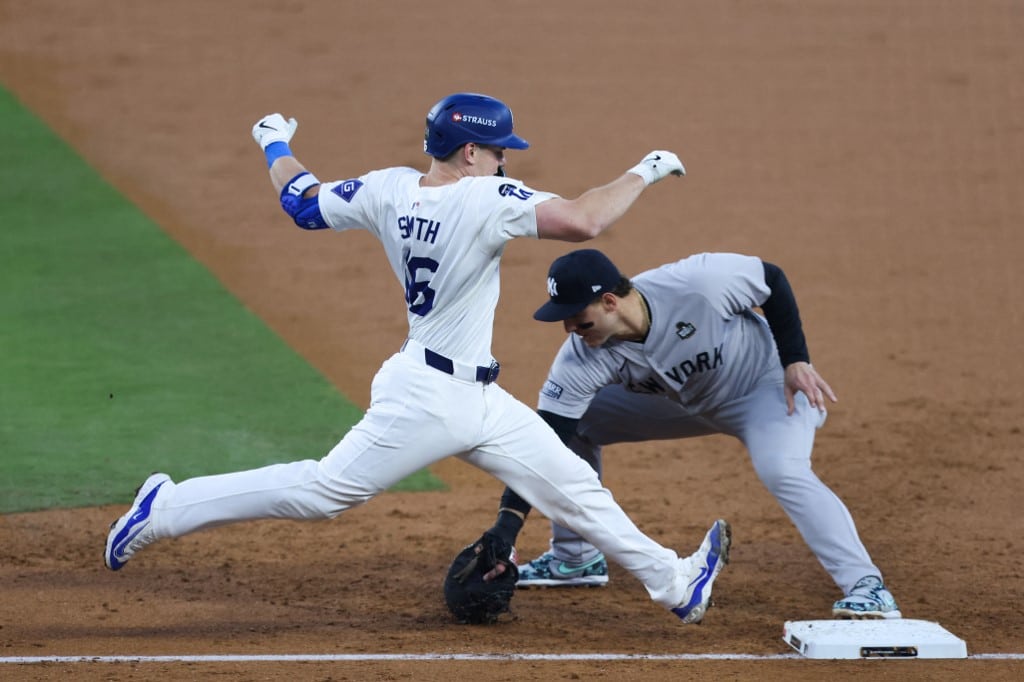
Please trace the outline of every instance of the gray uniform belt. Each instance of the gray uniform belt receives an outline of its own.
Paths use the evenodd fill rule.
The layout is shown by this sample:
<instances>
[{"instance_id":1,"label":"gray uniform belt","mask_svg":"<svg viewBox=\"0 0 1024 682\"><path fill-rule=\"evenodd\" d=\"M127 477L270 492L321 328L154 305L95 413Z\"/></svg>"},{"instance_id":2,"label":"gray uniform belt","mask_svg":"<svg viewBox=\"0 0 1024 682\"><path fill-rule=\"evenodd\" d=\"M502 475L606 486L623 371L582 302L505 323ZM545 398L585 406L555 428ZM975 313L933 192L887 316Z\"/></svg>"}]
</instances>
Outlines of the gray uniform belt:
<instances>
[{"instance_id":1,"label":"gray uniform belt","mask_svg":"<svg viewBox=\"0 0 1024 682\"><path fill-rule=\"evenodd\" d=\"M456 362L427 348L418 342L408 338L402 346L402 352L411 353L416 357L422 358L425 364L442 372L462 380L480 382L484 384L493 383L498 377L501 365L496 361L492 362L490 366L475 366Z\"/></svg>"}]
</instances>

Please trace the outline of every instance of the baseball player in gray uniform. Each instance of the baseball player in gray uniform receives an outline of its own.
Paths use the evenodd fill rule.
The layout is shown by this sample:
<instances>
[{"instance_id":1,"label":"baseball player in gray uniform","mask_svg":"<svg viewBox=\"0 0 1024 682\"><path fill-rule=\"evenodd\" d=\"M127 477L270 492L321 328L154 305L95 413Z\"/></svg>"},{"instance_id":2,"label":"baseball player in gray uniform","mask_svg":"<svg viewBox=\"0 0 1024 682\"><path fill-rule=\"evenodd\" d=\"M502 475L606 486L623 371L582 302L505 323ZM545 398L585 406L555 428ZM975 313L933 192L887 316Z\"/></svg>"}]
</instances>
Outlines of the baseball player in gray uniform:
<instances>
[{"instance_id":1,"label":"baseball player in gray uniform","mask_svg":"<svg viewBox=\"0 0 1024 682\"><path fill-rule=\"evenodd\" d=\"M639 274L630 281L600 251L585 249L569 253L553 262L547 281L550 300L534 313L540 321L561 321L569 335L556 356L539 397L538 411L570 447L600 474L602 445L728 433L744 442L757 475L787 513L815 555L845 595L833 605L833 616L841 618L900 618L900 610L861 541L846 506L811 470L811 454L816 429L826 421L826 398L836 401L833 391L811 365L795 298L782 270L755 257L723 253L703 253ZM518 587L601 586L608 582L606 556L585 536L554 521L550 551L520 567ZM510 488L503 494L498 524L517 529L530 508Z\"/></svg>"},{"instance_id":2,"label":"baseball player in gray uniform","mask_svg":"<svg viewBox=\"0 0 1024 682\"><path fill-rule=\"evenodd\" d=\"M590 539L602 554L626 568L644 584L651 598L686 622L699 622L708 604L714 580L728 559L729 527L724 520L714 522L696 553L683 558L641 533L604 488L593 469L567 449L536 413L495 384L500 367L491 354L492 328L499 291L499 263L507 242L520 237L580 241L596 237L622 216L647 187L671 174L684 175L683 165L672 152L654 151L618 178L570 200L504 177L505 151L527 149L528 143L513 131L512 112L502 101L474 93L457 93L441 100L427 114L424 151L432 158L427 173L406 167L387 168L344 180L322 183L293 156L289 144L298 123L275 113L258 120L251 132L267 158L270 177L285 212L303 229L366 230L379 239L407 304L409 332L403 347L382 364L372 383L371 403L364 416L323 459L287 462L253 470L177 481L158 473L145 480L128 512L111 525L105 549L106 567L117 571L140 550L155 541L230 523L269 518L302 520L331 518L374 497L410 474L454 455L512 486L548 517Z\"/></svg>"}]
</instances>

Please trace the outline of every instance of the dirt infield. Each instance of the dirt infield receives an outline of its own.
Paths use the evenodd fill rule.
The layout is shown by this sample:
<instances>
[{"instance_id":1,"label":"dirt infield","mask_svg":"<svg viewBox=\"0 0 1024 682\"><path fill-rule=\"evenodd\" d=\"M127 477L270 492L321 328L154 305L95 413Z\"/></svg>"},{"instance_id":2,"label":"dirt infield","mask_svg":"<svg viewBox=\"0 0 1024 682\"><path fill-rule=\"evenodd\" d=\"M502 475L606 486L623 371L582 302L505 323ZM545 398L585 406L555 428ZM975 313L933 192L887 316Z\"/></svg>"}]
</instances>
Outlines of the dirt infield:
<instances>
[{"instance_id":1,"label":"dirt infield","mask_svg":"<svg viewBox=\"0 0 1024 682\"><path fill-rule=\"evenodd\" d=\"M324 180L391 165L426 167L420 144L423 114L440 96L459 89L488 92L509 101L532 150L510 154L510 174L568 197L616 176L653 148L673 148L688 166L687 178L656 186L598 245L630 273L699 251L740 251L781 264L797 291L814 363L840 395L814 450L815 470L847 503L907 617L937 621L967 641L970 654L1024 652L1022 470L1021 258L1024 253L1024 86L1024 11L1012 0L693 2L540 2L461 4L300 2L131 3L0 0L0 77L9 88L355 402L366 405L372 374L405 336L402 300L377 244L369 236L300 233L280 213L248 129L259 116L276 110L300 119L294 150ZM452 493L388 494L336 520L317 524L261 523L215 530L153 547L116 575L103 569L100 553L106 526L123 507L0 516L0 656L201 654L640 653L783 654L783 621L825 618L838 592L754 474L738 442L712 439L609 448L605 481L640 526L662 542L689 553L717 515L731 519L737 540L732 562L716 585L716 604L700 627L683 627L647 599L641 585L616 566L606 589L518 593L514 620L490 628L453 625L441 601L440 578L453 554L491 522L501 486L458 461L437 467ZM361 679L673 679L700 674L722 679L856 677L879 679L1020 679L1024 663L977 660L882 662L763 661L228 663L51 664L3 667L0 677L30 679L188 678L219 674L240 678ZM515 243L507 249L495 340L504 386L531 405L562 334L558 326L533 323L528 315L544 297L544 273L564 243ZM522 556L545 549L548 526L534 517L520 539Z\"/></svg>"}]
</instances>

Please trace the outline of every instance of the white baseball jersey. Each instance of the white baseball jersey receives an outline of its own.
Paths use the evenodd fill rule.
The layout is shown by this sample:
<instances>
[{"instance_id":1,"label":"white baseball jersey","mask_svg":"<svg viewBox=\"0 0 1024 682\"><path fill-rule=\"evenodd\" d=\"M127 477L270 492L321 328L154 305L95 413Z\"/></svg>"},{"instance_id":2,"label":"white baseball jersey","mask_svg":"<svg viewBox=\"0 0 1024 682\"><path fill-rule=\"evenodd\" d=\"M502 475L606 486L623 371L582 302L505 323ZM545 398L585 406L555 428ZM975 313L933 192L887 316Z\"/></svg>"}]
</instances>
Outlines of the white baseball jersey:
<instances>
[{"instance_id":1,"label":"white baseball jersey","mask_svg":"<svg viewBox=\"0 0 1024 682\"><path fill-rule=\"evenodd\" d=\"M688 412L696 414L745 394L767 372L779 366L774 340L764 319L750 309L763 303L770 293L764 281L763 265L759 258L734 254L714 253L696 255L637 275L632 281L649 304L652 325L645 342L614 340L592 350L574 333L567 338L555 360L540 395L538 408L568 417L581 418L598 390L609 384L620 383L630 392L664 396L681 404Z\"/></svg>"},{"instance_id":2,"label":"white baseball jersey","mask_svg":"<svg viewBox=\"0 0 1024 682\"><path fill-rule=\"evenodd\" d=\"M535 205L554 197L503 177L467 177L444 187L420 187L421 173L409 168L390 168L345 181L324 183L318 195L321 214L334 230L367 229L381 241L393 271L405 290L410 332L405 346L384 363L373 379L368 412L323 459L289 462L253 470L165 483L152 503L152 527L155 538L174 537L222 524L265 518L312 519L331 518L374 497L404 478L447 457L454 456L483 469L517 491L544 515L586 537L644 584L652 599L670 610L685 602L701 563L693 556L684 558L644 535L621 509L590 466L567 449L535 411L493 383L486 371L491 362L492 325L499 294L499 263L505 244L515 237L537 237ZM458 368L484 369L484 379L462 372Z\"/></svg>"},{"instance_id":3,"label":"white baseball jersey","mask_svg":"<svg viewBox=\"0 0 1024 682\"><path fill-rule=\"evenodd\" d=\"M557 195L533 190L504 177L466 177L453 184L436 187L419 187L421 173L411 168L392 168L372 172L355 179L323 184L320 193L320 208L325 221L335 230L364 228L380 239L393 272L405 289L411 338L441 355L473 365L490 364L494 314L499 296L499 262L506 243L516 237L537 237L535 206Z\"/></svg>"}]
</instances>

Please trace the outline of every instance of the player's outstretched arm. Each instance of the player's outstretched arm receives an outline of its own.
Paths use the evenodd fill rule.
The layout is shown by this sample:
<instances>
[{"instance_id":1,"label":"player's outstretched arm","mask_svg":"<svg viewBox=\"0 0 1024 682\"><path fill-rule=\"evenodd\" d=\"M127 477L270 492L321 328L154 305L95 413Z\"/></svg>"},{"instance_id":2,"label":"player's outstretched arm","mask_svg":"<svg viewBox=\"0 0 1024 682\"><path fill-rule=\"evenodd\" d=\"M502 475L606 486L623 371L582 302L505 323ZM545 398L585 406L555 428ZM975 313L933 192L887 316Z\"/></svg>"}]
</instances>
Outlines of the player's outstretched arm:
<instances>
[{"instance_id":1,"label":"player's outstretched arm","mask_svg":"<svg viewBox=\"0 0 1024 682\"><path fill-rule=\"evenodd\" d=\"M776 343L781 363L785 370L784 389L788 414L793 414L795 407L794 399L797 392L804 392L812 406L820 410L826 410L825 397L836 403L837 398L829 385L811 365L798 307L790 285L782 269L771 263L763 261L764 276L771 293L761 306Z\"/></svg>"},{"instance_id":2,"label":"player's outstretched arm","mask_svg":"<svg viewBox=\"0 0 1024 682\"><path fill-rule=\"evenodd\" d=\"M321 182L293 156L289 143L298 125L296 118L286 120L279 112L264 117L255 123L252 129L253 138L263 151L267 161L270 178L275 190L279 194L283 210L290 216L299 227L309 230L324 229L328 226L320 211L318 197Z\"/></svg>"},{"instance_id":3,"label":"player's outstretched arm","mask_svg":"<svg viewBox=\"0 0 1024 682\"><path fill-rule=\"evenodd\" d=\"M275 113L263 117L253 125L252 132L253 138L265 154L272 183L276 192L280 193L288 181L295 176L308 170L297 161L290 150L289 143L299 125L295 118L285 119L281 114Z\"/></svg>"},{"instance_id":4,"label":"player's outstretched arm","mask_svg":"<svg viewBox=\"0 0 1024 682\"><path fill-rule=\"evenodd\" d=\"M599 235L620 219L647 187L670 175L685 176L685 168L676 154L666 151L654 151L647 155L638 164L610 183L587 191L575 199L555 198L539 204L536 209L539 238L575 242L586 241Z\"/></svg>"}]
</instances>

